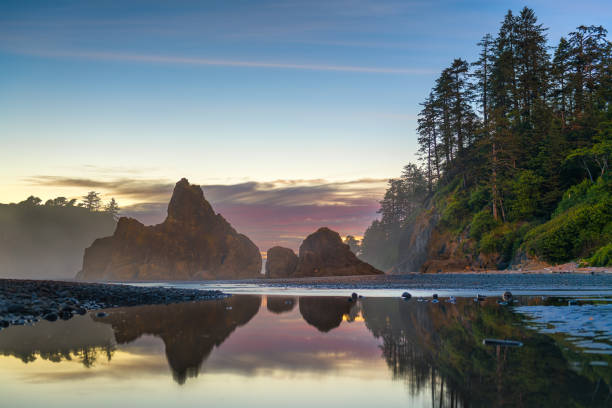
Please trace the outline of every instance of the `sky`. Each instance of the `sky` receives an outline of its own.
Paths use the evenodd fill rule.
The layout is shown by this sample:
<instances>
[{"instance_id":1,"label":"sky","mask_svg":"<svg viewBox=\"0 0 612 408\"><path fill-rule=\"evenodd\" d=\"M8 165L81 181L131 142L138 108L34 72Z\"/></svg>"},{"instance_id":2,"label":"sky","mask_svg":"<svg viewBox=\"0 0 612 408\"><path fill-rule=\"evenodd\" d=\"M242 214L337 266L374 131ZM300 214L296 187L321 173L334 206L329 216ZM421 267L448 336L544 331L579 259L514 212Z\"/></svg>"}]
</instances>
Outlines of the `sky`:
<instances>
[{"instance_id":1,"label":"sky","mask_svg":"<svg viewBox=\"0 0 612 408\"><path fill-rule=\"evenodd\" d=\"M116 196L125 214L150 224L163 220L173 184L183 177L203 186L205 197L241 232L248 234L263 251L275 244L296 248L305 235L325 225L343 234L361 235L374 218L388 179L399 175L404 164L416 160L416 120L419 108L439 72L459 56L473 62L478 51L475 45L485 33L495 33L508 8L517 12L525 5L533 8L553 44L580 24L610 26L612 11L609 1L399 1L391 0L227 1L30 0L1 0L0 5L0 202L18 202L33 194L45 199L57 196L79 197L90 190L99 191L106 200Z\"/></svg>"}]
</instances>

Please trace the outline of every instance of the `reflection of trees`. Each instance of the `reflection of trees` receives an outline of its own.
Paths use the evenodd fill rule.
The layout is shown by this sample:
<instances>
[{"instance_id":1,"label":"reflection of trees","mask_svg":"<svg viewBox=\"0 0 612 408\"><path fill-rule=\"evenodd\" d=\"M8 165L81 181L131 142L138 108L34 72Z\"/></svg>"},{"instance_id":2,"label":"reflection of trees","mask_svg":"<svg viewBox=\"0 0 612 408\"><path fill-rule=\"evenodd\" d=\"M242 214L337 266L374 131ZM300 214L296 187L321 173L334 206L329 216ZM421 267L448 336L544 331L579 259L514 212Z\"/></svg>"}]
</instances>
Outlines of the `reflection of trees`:
<instances>
[{"instance_id":1,"label":"reflection of trees","mask_svg":"<svg viewBox=\"0 0 612 408\"><path fill-rule=\"evenodd\" d=\"M175 380L182 385L187 378L197 376L203 362L209 355L215 346L220 346L237 327L245 324L255 316L259 309L261 301L260 296L233 296L222 300L161 305L141 306L118 309L113 311L106 317L97 319L112 326L117 342L121 344L133 342L141 336L147 334L159 337L164 341L167 359Z\"/></svg>"},{"instance_id":2,"label":"reflection of trees","mask_svg":"<svg viewBox=\"0 0 612 408\"><path fill-rule=\"evenodd\" d=\"M363 299L360 304L367 326L374 336L382 340L382 353L395 378L404 379L410 392L415 394L428 390L432 397L431 405L436 407L489 406L527 407L532 406L605 406L608 390L603 387L597 388L596 382L570 369L570 365L560 349L551 338L525 329L520 324L520 319L508 309L491 303L480 305L468 300L461 300L455 305L422 303L411 301L380 299ZM521 348L502 348L481 345L484 337L520 339L526 345Z\"/></svg>"},{"instance_id":3,"label":"reflection of trees","mask_svg":"<svg viewBox=\"0 0 612 408\"><path fill-rule=\"evenodd\" d=\"M34 326L14 326L2 332L0 336L0 352L4 355L13 355L26 363L34 361L38 358L54 362L69 361L79 361L87 367L91 367L100 359L110 360L115 350L115 345L112 330L107 326L94 322L90 316L77 316L68 321L60 320L54 323L43 321L39 322Z\"/></svg>"},{"instance_id":4,"label":"reflection of trees","mask_svg":"<svg viewBox=\"0 0 612 408\"><path fill-rule=\"evenodd\" d=\"M302 316L307 323L315 327L322 332L327 332L339 326L343 319L343 315L350 315L355 303L347 301L347 298L331 297L316 297L307 296L299 298L299 310Z\"/></svg>"},{"instance_id":5,"label":"reflection of trees","mask_svg":"<svg viewBox=\"0 0 612 408\"><path fill-rule=\"evenodd\" d=\"M291 311L295 307L296 301L295 297L275 296L267 296L267 308L271 313L279 314Z\"/></svg>"}]
</instances>

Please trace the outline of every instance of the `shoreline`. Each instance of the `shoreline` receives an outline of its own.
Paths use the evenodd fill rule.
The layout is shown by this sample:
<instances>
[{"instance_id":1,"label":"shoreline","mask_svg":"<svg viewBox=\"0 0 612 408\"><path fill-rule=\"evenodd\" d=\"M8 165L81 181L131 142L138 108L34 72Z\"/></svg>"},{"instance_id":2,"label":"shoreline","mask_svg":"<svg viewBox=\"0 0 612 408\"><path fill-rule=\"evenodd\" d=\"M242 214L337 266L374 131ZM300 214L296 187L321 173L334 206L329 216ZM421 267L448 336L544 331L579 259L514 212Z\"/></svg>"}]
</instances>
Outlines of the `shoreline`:
<instances>
[{"instance_id":1,"label":"shoreline","mask_svg":"<svg viewBox=\"0 0 612 408\"><path fill-rule=\"evenodd\" d=\"M91 283L67 281L41 280L0 279L0 329L15 325L31 324L43 319L50 321L67 320L76 315L85 315L88 311L118 307L186 302L219 299L231 296L216 290L184 289L157 287L142 287L113 283ZM105 312L100 312L102 318Z\"/></svg>"}]
</instances>

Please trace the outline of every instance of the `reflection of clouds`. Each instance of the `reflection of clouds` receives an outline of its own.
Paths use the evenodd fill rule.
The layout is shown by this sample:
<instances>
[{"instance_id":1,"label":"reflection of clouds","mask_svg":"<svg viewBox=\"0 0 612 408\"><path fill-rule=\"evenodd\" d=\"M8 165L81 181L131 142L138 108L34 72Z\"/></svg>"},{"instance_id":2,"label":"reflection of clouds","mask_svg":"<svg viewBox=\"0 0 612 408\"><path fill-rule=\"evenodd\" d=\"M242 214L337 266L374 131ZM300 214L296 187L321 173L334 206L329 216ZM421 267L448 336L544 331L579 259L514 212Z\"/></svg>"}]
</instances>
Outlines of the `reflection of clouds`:
<instances>
[{"instance_id":1,"label":"reflection of clouds","mask_svg":"<svg viewBox=\"0 0 612 408\"><path fill-rule=\"evenodd\" d=\"M86 332L94 326L103 328L105 333L111 329L110 323L122 324L117 339L125 338L117 345L110 361L103 360L86 369L81 362L64 360L60 364L37 360L24 374L27 382L39 383L83 380L97 378L119 381L132 379L141 376L176 376L175 370L187 367L198 367L199 371L209 374L220 373L244 376L252 376L260 374L283 376L350 371L350 376L364 376L363 367L377 363L385 365L380 358L379 341L375 339L361 322L341 321L338 327L327 333L322 333L304 321L296 306L279 315L263 307L246 325L235 328L227 338L219 338L213 350L202 358L195 343L191 345L191 340L209 342L197 334L219 331L209 325L219 325L224 333L228 321L208 318L200 319L192 313L178 325L170 323L160 310L164 309L181 313L185 311L178 304L176 308L155 306L131 308L137 314L130 316L129 308L119 309L120 315L99 319L95 323L88 317L82 319L78 332ZM232 310L226 310L225 301L223 307L215 312L225 311L230 316L241 309L242 297L246 300L251 297L233 296ZM46 338L44 329L53 326L49 324L29 328L41 339ZM189 322L193 322L193 328L201 327L206 329L193 332ZM132 334L124 332L129 327L136 328ZM144 319L150 323L150 327L141 326ZM177 352L182 365L176 366ZM91 338L92 343L99 344L99 339ZM211 310L206 309L196 309L210 314ZM23 367L21 361L16 368ZM284 301L290 298L277 298Z\"/></svg>"},{"instance_id":2,"label":"reflection of clouds","mask_svg":"<svg viewBox=\"0 0 612 408\"><path fill-rule=\"evenodd\" d=\"M86 368L78 361L63 360L61 364L45 361L37 361L26 371L20 373L20 380L27 383L36 384L42 384L68 381L72 382L85 381L93 379L107 379L115 381L121 381L148 376L159 376L167 378L170 374L167 362L162 354L148 353L140 355L122 351L118 351L113 354L111 361L99 363L90 368ZM11 362L0 360L3 368L11 367ZM21 366L11 368L13 372L20 372Z\"/></svg>"},{"instance_id":3,"label":"reflection of clouds","mask_svg":"<svg viewBox=\"0 0 612 408\"><path fill-rule=\"evenodd\" d=\"M297 307L290 311L278 316L262 308L259 313L248 325L238 330L210 356L203 366L203 372L229 372L250 375L258 373L282 372L286 375L297 375L305 372L318 373L343 370L382 362L380 356L379 341L374 338L362 322L343 322L336 328L326 333L321 332L303 320ZM356 371L354 375L362 375Z\"/></svg>"}]
</instances>

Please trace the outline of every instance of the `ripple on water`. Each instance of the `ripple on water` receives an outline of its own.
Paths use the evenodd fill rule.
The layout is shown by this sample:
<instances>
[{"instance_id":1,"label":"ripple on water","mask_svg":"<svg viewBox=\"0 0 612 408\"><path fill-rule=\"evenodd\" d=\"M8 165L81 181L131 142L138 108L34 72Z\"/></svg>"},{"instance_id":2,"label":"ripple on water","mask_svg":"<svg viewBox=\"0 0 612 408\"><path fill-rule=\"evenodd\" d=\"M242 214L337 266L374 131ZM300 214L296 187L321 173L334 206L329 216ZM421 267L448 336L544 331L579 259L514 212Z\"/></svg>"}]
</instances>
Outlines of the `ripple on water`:
<instances>
[{"instance_id":1,"label":"ripple on water","mask_svg":"<svg viewBox=\"0 0 612 408\"><path fill-rule=\"evenodd\" d=\"M612 304L589 304L580 306L517 306L515 310L531 318L530 324L543 333L560 333L568 335L567 340L579 347L586 353L607 354L612 354Z\"/></svg>"}]
</instances>

